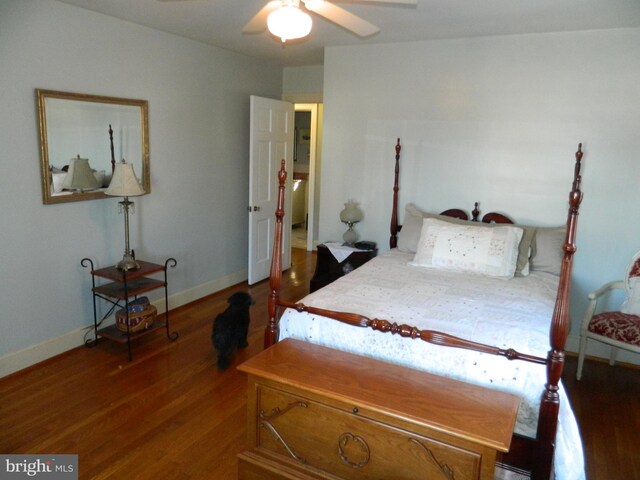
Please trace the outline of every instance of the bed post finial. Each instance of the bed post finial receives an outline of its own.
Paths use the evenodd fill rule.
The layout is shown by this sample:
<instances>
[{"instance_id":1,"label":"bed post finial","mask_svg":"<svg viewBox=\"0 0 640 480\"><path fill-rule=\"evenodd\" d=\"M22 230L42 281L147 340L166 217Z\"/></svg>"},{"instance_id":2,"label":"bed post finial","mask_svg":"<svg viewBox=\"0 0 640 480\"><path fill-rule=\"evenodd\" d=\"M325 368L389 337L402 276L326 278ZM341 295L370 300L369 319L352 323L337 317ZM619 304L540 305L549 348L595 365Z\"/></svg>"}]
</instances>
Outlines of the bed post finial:
<instances>
[{"instance_id":1,"label":"bed post finial","mask_svg":"<svg viewBox=\"0 0 640 480\"><path fill-rule=\"evenodd\" d=\"M398 202L399 180L399 163L401 147L400 138L398 138L395 148L396 155L395 156L395 170L393 191L392 214L391 216L390 231L391 236L389 242L390 248L396 248L397 244L397 235L399 230L398 219Z\"/></svg>"},{"instance_id":2,"label":"bed post finial","mask_svg":"<svg viewBox=\"0 0 640 480\"><path fill-rule=\"evenodd\" d=\"M582 149L582 143L579 143L575 156L576 159L574 173L574 179L572 189L572 191L579 191L581 176L580 172L581 168L581 162L583 154Z\"/></svg>"},{"instance_id":3,"label":"bed post finial","mask_svg":"<svg viewBox=\"0 0 640 480\"><path fill-rule=\"evenodd\" d=\"M543 478L548 478L551 467L558 421L559 403L558 385L563 371L565 360L565 346L570 326L569 309L569 303L573 256L576 250L575 242L578 212L583 195L580 189L582 152L580 143L574 159L576 159L572 189L569 195L569 206L566 227L565 241L562 248L564 253L561 266L558 290L550 331L550 343L551 347L547 357L547 381L541 400L537 434L537 439L542 460L534 468L532 479Z\"/></svg>"},{"instance_id":4,"label":"bed post finial","mask_svg":"<svg viewBox=\"0 0 640 480\"><path fill-rule=\"evenodd\" d=\"M278 189L277 206L275 214L276 218L274 242L273 246L271 266L269 283L270 289L270 294L268 298L268 310L269 318L268 323L265 329L264 340L264 347L267 348L276 343L278 336L278 307L277 303L279 299L282 274L282 249L283 227L284 207L285 185L287 174L285 167L285 160L282 159L278 177L279 185Z\"/></svg>"},{"instance_id":5,"label":"bed post finial","mask_svg":"<svg viewBox=\"0 0 640 480\"><path fill-rule=\"evenodd\" d=\"M474 208L472 211L472 221L477 222L479 221L479 217L480 211L478 207L479 207L479 202L475 202L474 204Z\"/></svg>"}]
</instances>

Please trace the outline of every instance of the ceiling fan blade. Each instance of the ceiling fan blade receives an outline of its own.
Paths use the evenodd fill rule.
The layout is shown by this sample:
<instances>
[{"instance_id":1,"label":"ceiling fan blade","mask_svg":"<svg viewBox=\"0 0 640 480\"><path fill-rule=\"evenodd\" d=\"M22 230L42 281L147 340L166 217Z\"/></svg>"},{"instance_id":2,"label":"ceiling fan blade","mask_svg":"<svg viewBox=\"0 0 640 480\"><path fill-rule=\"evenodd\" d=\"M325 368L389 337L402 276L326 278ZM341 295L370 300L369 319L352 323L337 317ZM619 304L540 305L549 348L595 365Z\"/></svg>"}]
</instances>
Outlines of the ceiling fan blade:
<instances>
[{"instance_id":1,"label":"ceiling fan blade","mask_svg":"<svg viewBox=\"0 0 640 480\"><path fill-rule=\"evenodd\" d=\"M269 14L281 6L282 2L279 0L272 0L265 5L243 28L242 31L244 33L260 33L264 31L267 27L267 18Z\"/></svg>"},{"instance_id":2,"label":"ceiling fan blade","mask_svg":"<svg viewBox=\"0 0 640 480\"><path fill-rule=\"evenodd\" d=\"M366 37L374 34L380 31L379 27L327 1L312 1L305 2L305 7L309 10L346 29L362 37Z\"/></svg>"}]
</instances>

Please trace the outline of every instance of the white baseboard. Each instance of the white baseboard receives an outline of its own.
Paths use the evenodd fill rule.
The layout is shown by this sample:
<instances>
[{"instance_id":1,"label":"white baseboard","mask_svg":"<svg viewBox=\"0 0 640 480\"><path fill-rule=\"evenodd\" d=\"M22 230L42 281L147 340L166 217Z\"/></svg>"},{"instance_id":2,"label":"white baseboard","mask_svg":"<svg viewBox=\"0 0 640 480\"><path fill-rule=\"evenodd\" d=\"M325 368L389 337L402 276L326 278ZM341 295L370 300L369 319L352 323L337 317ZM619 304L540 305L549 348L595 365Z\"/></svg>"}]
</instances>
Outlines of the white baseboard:
<instances>
[{"instance_id":1,"label":"white baseboard","mask_svg":"<svg viewBox=\"0 0 640 480\"><path fill-rule=\"evenodd\" d=\"M0 378L11 374L77 347L84 345L85 335L88 328L93 328L93 324L74 330L62 335L5 355L0 358ZM242 270L213 281L170 295L169 300L172 309L179 307L247 280L247 270ZM166 308L164 296L152 302L160 314L164 313ZM107 325L109 320L105 320Z\"/></svg>"},{"instance_id":2,"label":"white baseboard","mask_svg":"<svg viewBox=\"0 0 640 480\"><path fill-rule=\"evenodd\" d=\"M608 360L610 356L610 347L600 342L589 340L587 341L586 356ZM619 349L616 358L616 363L635 365L640 365L640 355ZM570 335L567 340L566 351L577 354L579 350L579 345L580 337L577 335Z\"/></svg>"},{"instance_id":3,"label":"white baseboard","mask_svg":"<svg viewBox=\"0 0 640 480\"><path fill-rule=\"evenodd\" d=\"M74 348L84 344L84 336L86 332L86 328L80 328L67 333L58 337L50 339L38 344L30 346L18 351L9 353L0 358L0 378L18 371Z\"/></svg>"},{"instance_id":4,"label":"white baseboard","mask_svg":"<svg viewBox=\"0 0 640 480\"><path fill-rule=\"evenodd\" d=\"M248 277L247 270L243 270L228 275L224 277L208 282L169 296L169 302L172 308L177 308L212 294L229 287L240 283L246 281ZM165 313L166 307L164 297L156 299L152 302L157 308L159 313Z\"/></svg>"}]
</instances>

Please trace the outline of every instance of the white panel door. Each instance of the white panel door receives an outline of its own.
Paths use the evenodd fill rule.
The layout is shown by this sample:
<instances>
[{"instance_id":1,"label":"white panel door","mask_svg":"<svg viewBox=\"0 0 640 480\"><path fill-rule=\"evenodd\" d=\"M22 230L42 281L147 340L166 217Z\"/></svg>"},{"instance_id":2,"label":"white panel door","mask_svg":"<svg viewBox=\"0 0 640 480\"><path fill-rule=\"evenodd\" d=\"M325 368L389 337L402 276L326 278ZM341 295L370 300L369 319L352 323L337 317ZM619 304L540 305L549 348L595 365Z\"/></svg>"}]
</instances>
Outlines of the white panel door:
<instances>
[{"instance_id":1,"label":"white panel door","mask_svg":"<svg viewBox=\"0 0 640 480\"><path fill-rule=\"evenodd\" d=\"M283 242L282 265L283 269L290 269L291 200L290 189L293 163L294 108L292 103L254 96L250 97L250 153L249 226L248 281L250 285L267 278L269 274L272 254L278 181L277 175L282 159L285 159L288 176L285 192L285 216L283 220Z\"/></svg>"}]
</instances>

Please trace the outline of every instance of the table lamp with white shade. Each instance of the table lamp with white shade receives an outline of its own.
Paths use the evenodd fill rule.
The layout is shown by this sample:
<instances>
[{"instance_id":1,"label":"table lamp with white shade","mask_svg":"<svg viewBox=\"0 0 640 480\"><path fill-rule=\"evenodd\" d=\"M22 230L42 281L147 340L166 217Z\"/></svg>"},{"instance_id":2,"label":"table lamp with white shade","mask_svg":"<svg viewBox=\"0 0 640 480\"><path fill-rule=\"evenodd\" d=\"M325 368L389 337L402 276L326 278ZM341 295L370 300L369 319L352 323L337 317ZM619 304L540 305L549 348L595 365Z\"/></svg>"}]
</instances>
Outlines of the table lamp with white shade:
<instances>
[{"instance_id":1,"label":"table lamp with white shade","mask_svg":"<svg viewBox=\"0 0 640 480\"><path fill-rule=\"evenodd\" d=\"M128 199L128 197L142 195L146 193L140 184L135 174L132 164L126 163L123 158L123 161L115 164L115 168L112 179L109 186L105 192L105 195L125 197L119 203L124 214L125 226L125 249L123 259L115 266L121 270L126 271L139 268L140 267L131 253L129 245L129 209L133 209L134 203Z\"/></svg>"},{"instance_id":2,"label":"table lamp with white shade","mask_svg":"<svg viewBox=\"0 0 640 480\"><path fill-rule=\"evenodd\" d=\"M340 213L340 221L348 225L348 230L343 235L343 239L346 245L354 245L358 238L358 233L353 230L353 226L363 219L363 213L360 209L357 202L353 200L349 200L345 205L345 208Z\"/></svg>"}]
</instances>

